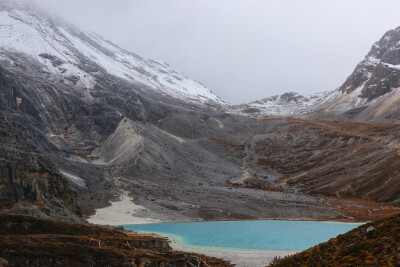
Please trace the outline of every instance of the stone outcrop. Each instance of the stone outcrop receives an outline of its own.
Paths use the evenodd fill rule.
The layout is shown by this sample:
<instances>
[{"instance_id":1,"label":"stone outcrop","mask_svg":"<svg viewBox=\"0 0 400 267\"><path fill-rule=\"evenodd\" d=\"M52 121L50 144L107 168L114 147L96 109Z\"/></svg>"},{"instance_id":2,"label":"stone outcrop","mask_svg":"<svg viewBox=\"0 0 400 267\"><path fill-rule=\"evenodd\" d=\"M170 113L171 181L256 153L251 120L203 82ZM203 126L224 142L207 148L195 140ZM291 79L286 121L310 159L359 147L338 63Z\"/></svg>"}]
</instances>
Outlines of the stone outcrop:
<instances>
[{"instance_id":1,"label":"stone outcrop","mask_svg":"<svg viewBox=\"0 0 400 267\"><path fill-rule=\"evenodd\" d=\"M399 43L400 39L400 27L385 33L381 39L373 45L370 51L362 62L359 63L354 71L340 88L340 90L349 93L353 91L357 88L363 85L360 96L361 98L365 98L370 101L383 95L389 92L393 89L400 87L400 47Z\"/></svg>"}]
</instances>

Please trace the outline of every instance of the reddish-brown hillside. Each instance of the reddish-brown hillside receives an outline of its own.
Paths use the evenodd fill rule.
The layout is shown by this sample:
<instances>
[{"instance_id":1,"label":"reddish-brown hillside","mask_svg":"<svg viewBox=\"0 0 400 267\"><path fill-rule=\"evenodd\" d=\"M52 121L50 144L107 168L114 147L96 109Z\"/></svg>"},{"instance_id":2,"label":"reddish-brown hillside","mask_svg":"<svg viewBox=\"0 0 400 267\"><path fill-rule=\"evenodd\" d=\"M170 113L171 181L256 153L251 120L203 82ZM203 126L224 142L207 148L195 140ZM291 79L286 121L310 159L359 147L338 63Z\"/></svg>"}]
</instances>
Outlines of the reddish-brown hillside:
<instances>
[{"instance_id":1,"label":"reddish-brown hillside","mask_svg":"<svg viewBox=\"0 0 400 267\"><path fill-rule=\"evenodd\" d=\"M270 266L277 267L306 266L310 267L314 266L318 267L327 266L400 266L400 214L392 217L371 223L363 225L353 230L303 252L294 255L276 262Z\"/></svg>"}]
</instances>

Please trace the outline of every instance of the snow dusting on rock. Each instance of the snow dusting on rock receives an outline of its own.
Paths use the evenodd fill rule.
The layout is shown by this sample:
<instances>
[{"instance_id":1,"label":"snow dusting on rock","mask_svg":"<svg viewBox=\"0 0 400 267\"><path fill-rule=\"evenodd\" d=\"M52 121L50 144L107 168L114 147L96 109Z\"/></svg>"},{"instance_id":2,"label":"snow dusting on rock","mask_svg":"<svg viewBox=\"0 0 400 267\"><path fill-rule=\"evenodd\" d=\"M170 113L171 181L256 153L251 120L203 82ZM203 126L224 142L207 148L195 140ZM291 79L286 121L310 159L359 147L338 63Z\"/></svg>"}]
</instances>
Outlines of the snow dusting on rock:
<instances>
[{"instance_id":1,"label":"snow dusting on rock","mask_svg":"<svg viewBox=\"0 0 400 267\"><path fill-rule=\"evenodd\" d=\"M53 20L47 15L28 4L20 2L4 1L0 6L0 60L9 60L8 52L22 53L31 57L43 64L43 69L48 72L69 78L83 87L93 88L96 82L96 75L103 71L133 83L143 85L162 94L189 101L200 103L212 101L223 105L223 101L202 84L186 76L182 73L172 68L167 64L152 60L145 59L133 53L127 51L106 40L95 34L82 31L70 25Z\"/></svg>"}]
</instances>

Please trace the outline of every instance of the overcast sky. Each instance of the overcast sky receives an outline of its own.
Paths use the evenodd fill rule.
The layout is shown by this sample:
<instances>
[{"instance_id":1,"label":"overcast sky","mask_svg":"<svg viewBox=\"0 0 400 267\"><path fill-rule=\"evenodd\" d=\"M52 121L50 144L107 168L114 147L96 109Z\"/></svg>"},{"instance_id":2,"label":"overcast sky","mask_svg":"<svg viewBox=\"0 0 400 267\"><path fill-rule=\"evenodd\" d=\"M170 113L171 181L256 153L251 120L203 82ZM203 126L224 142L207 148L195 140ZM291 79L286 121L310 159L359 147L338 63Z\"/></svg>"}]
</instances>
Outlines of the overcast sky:
<instances>
[{"instance_id":1,"label":"overcast sky","mask_svg":"<svg viewBox=\"0 0 400 267\"><path fill-rule=\"evenodd\" d=\"M289 91L295 91L306 94L334 89L340 86L377 40L388 30L400 26L400 0L334 0L330 1L312 0L144 0L33 0L50 12L61 17L79 27L96 32L120 46L145 57L164 61L197 80L201 81L215 93L226 101L233 103L241 103Z\"/></svg>"}]
</instances>

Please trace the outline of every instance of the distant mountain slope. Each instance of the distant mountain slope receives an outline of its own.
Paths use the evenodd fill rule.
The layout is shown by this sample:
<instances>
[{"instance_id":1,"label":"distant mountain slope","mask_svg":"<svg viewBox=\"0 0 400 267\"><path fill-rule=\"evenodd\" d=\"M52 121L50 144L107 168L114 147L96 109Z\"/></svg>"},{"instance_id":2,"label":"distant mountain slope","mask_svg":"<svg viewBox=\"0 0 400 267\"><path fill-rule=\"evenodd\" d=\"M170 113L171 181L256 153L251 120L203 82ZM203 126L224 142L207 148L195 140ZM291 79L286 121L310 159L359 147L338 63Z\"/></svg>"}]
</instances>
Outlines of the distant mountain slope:
<instances>
[{"instance_id":1,"label":"distant mountain slope","mask_svg":"<svg viewBox=\"0 0 400 267\"><path fill-rule=\"evenodd\" d=\"M24 200L52 211L44 202L55 195L60 205L71 206L76 205L75 193L69 191L70 187L77 191L84 215L93 212L92 208L107 205L109 199L118 197L120 186L116 186L111 173L116 163L91 163L110 151L91 154L114 132L125 117L148 128L147 136L160 136L153 150L147 149L139 155L134 151L124 150L130 159L135 157L146 158L146 153L152 153L140 168L153 171L155 166L160 166L159 174L171 169L159 157L164 138L169 141L173 135L151 124L157 123L167 129L184 136L191 136L208 126L219 128L217 121L206 124L203 120L196 121L197 111L207 111L212 106L219 107L223 102L200 83L186 77L165 64L145 59L119 48L96 35L85 33L65 23L53 21L48 15L23 1L5 1L0 1L0 114L2 118L2 131L11 135L1 139L2 153L0 161L0 196L3 208L7 209ZM13 132L21 132L19 128L24 128L24 135L17 145L24 149L16 150ZM17 165L16 157L22 158L27 167ZM131 161L130 169L141 160ZM179 118L190 112L191 118ZM35 153L31 147L38 148L39 152ZM175 156L169 156L171 162Z\"/></svg>"},{"instance_id":2,"label":"distant mountain slope","mask_svg":"<svg viewBox=\"0 0 400 267\"><path fill-rule=\"evenodd\" d=\"M304 95L294 92L288 92L281 95L277 95L254 101L250 102L250 103L233 106L231 107L231 111L238 114L243 114L257 116L297 116L302 115L311 114L317 110L321 104L327 101L327 97L330 96L331 92L325 92L319 93L312 95Z\"/></svg>"},{"instance_id":3,"label":"distant mountain slope","mask_svg":"<svg viewBox=\"0 0 400 267\"><path fill-rule=\"evenodd\" d=\"M398 163L400 159L399 147L400 125L347 122L334 122L313 120L287 119L285 124L275 127L268 132L255 136L251 143L252 161L265 169L271 168L282 176L276 181L275 187L291 187L299 191L304 191L310 194L321 194L342 197L354 197L368 199L400 205L400 175Z\"/></svg>"},{"instance_id":4,"label":"distant mountain slope","mask_svg":"<svg viewBox=\"0 0 400 267\"><path fill-rule=\"evenodd\" d=\"M399 266L400 262L400 214L392 217L363 225L345 234L339 236L305 251L276 262L269 266L278 267L307 266L311 267L316 266Z\"/></svg>"}]
</instances>

